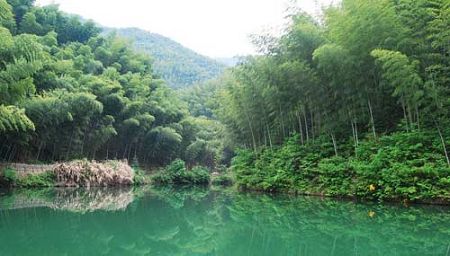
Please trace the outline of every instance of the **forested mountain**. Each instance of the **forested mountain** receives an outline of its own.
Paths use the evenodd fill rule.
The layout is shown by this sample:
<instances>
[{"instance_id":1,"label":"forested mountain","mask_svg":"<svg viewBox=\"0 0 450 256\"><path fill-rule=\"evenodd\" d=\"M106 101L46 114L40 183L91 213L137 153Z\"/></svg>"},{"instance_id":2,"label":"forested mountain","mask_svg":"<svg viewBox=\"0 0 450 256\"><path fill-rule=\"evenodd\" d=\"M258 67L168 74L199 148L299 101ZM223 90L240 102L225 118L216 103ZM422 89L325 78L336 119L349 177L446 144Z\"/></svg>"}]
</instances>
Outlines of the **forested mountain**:
<instances>
[{"instance_id":1,"label":"forested mountain","mask_svg":"<svg viewBox=\"0 0 450 256\"><path fill-rule=\"evenodd\" d=\"M63 13L54 5L39 7L33 5L34 0L0 0L0 160L5 161L41 161L50 162L81 158L98 159L125 158L153 165L162 165L176 158L184 158L190 165L208 158L208 164L214 164L214 153L208 143L211 137L217 138L218 125L203 118L195 118L189 115L186 104L160 79L155 76L149 57L134 51L124 40L113 35L104 37L99 35L100 29L91 22L85 22L76 17Z\"/></svg>"},{"instance_id":2,"label":"forested mountain","mask_svg":"<svg viewBox=\"0 0 450 256\"><path fill-rule=\"evenodd\" d=\"M129 28L117 29L105 28L103 33L110 33L114 31L119 36L130 39L133 43L133 47L139 51L149 54L153 60L153 66L155 73L160 75L172 88L181 88L186 87L212 79L217 78L225 69L226 65L210 58L199 54L164 36L146 31L136 28Z\"/></svg>"}]
</instances>

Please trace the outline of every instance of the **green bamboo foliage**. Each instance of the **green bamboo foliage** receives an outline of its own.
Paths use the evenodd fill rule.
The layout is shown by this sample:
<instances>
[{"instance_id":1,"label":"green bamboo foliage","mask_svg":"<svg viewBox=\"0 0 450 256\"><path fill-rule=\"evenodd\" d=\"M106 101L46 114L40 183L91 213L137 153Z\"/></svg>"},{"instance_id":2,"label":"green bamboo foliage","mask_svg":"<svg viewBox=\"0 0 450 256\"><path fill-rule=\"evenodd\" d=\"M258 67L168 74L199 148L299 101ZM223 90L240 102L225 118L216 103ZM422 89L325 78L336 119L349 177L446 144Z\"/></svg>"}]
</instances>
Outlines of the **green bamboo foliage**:
<instances>
[{"instance_id":1,"label":"green bamboo foliage","mask_svg":"<svg viewBox=\"0 0 450 256\"><path fill-rule=\"evenodd\" d=\"M447 150L449 131L444 128L449 122L449 83L450 59L448 49L448 1L417 1L405 0L399 1L345 0L340 3L326 8L319 22L303 12L291 15L291 23L280 38L262 36L255 39L257 48L262 50L262 56L247 58L222 79L222 87L218 97L219 105L215 109L215 114L233 135L234 142L257 153L268 148L272 150L297 133L299 144L306 145L325 143L331 148L335 156L357 154L360 143L366 139L378 139L382 136L398 131L411 132L426 130L434 133L441 143L442 155L449 159Z\"/></svg>"},{"instance_id":2,"label":"green bamboo foliage","mask_svg":"<svg viewBox=\"0 0 450 256\"><path fill-rule=\"evenodd\" d=\"M178 157L184 157L185 148L204 137L198 134L205 123L192 123L186 106L170 88L152 72L152 62L149 56L133 51L128 42L112 34L104 37L99 36L100 29L91 22L87 22L59 11L57 6L36 7L31 0L0 0L0 142L0 160L47 161L68 160L78 158L108 159L117 158L127 158L130 162L134 160L141 164L158 165L167 163ZM188 129L194 124L196 129Z\"/></svg>"},{"instance_id":3,"label":"green bamboo foliage","mask_svg":"<svg viewBox=\"0 0 450 256\"><path fill-rule=\"evenodd\" d=\"M0 133L16 133L34 131L35 127L33 123L25 114L24 109L20 109L14 106L8 106L0 105Z\"/></svg>"}]
</instances>

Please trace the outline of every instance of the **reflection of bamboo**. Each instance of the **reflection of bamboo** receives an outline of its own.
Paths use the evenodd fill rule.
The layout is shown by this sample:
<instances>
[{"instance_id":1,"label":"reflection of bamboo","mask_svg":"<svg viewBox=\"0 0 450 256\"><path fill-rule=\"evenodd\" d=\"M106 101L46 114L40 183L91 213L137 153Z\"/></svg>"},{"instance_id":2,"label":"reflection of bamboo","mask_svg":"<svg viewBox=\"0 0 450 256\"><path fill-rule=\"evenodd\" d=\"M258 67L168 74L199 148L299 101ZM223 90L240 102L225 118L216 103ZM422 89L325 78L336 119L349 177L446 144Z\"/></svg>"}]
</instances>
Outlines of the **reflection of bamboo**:
<instances>
[{"instance_id":1,"label":"reflection of bamboo","mask_svg":"<svg viewBox=\"0 0 450 256\"><path fill-rule=\"evenodd\" d=\"M334 239L331 253L331 256L334 256L335 252L337 238L335 235Z\"/></svg>"}]
</instances>

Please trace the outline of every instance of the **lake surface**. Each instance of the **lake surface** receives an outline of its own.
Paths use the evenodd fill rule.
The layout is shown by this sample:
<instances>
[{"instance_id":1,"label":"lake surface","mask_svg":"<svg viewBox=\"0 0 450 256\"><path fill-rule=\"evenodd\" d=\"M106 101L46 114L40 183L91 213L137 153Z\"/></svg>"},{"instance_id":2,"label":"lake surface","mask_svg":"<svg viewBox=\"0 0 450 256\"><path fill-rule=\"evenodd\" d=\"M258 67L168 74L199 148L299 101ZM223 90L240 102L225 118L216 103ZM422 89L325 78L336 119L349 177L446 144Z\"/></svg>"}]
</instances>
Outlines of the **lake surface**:
<instances>
[{"instance_id":1,"label":"lake surface","mask_svg":"<svg viewBox=\"0 0 450 256\"><path fill-rule=\"evenodd\" d=\"M312 197L295 197L240 193L229 190L150 188L130 189L69 189L17 190L0 193L0 255L232 255L306 255L422 255L450 255L450 207L424 206L384 205L372 203L357 203Z\"/></svg>"}]
</instances>

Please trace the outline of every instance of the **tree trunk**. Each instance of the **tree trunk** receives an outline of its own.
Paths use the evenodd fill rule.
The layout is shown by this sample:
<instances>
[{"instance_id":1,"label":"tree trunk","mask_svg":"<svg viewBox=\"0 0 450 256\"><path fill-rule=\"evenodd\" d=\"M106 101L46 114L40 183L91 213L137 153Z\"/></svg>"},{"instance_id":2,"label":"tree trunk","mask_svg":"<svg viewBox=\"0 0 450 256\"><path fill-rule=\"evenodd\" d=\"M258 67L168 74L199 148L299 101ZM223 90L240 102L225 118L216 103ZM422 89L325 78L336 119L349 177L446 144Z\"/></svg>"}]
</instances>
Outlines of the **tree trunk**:
<instances>
[{"instance_id":1,"label":"tree trunk","mask_svg":"<svg viewBox=\"0 0 450 256\"><path fill-rule=\"evenodd\" d=\"M415 108L416 116L417 128L420 132L420 114L418 106L416 104Z\"/></svg>"},{"instance_id":2,"label":"tree trunk","mask_svg":"<svg viewBox=\"0 0 450 256\"><path fill-rule=\"evenodd\" d=\"M51 160L54 161L55 159L56 145L56 143L53 143L53 147Z\"/></svg>"},{"instance_id":3,"label":"tree trunk","mask_svg":"<svg viewBox=\"0 0 450 256\"><path fill-rule=\"evenodd\" d=\"M283 137L283 140L286 136L285 131L284 119L283 114L281 107L281 104L279 104L279 108L280 114L281 125Z\"/></svg>"},{"instance_id":4,"label":"tree trunk","mask_svg":"<svg viewBox=\"0 0 450 256\"><path fill-rule=\"evenodd\" d=\"M17 147L15 144L12 148L12 149L9 155L7 163L8 162L12 162L12 160L13 160L16 153Z\"/></svg>"},{"instance_id":5,"label":"tree trunk","mask_svg":"<svg viewBox=\"0 0 450 256\"><path fill-rule=\"evenodd\" d=\"M39 161L40 156L42 148L43 148L43 144L45 143L41 142L40 141L37 154L36 159L36 161Z\"/></svg>"},{"instance_id":6,"label":"tree trunk","mask_svg":"<svg viewBox=\"0 0 450 256\"><path fill-rule=\"evenodd\" d=\"M133 143L130 143L129 150L128 148L127 159L129 163L130 161L130 156L132 149Z\"/></svg>"},{"instance_id":7,"label":"tree trunk","mask_svg":"<svg viewBox=\"0 0 450 256\"><path fill-rule=\"evenodd\" d=\"M408 133L409 131L409 127L407 115L405 104L403 99L401 99L401 102L403 111L404 119L406 123L406 129Z\"/></svg>"},{"instance_id":8,"label":"tree trunk","mask_svg":"<svg viewBox=\"0 0 450 256\"><path fill-rule=\"evenodd\" d=\"M70 152L71 152L72 144L73 139L75 135L75 129L74 127L72 134L71 139L70 137L69 148L67 150L65 160L68 160Z\"/></svg>"},{"instance_id":9,"label":"tree trunk","mask_svg":"<svg viewBox=\"0 0 450 256\"><path fill-rule=\"evenodd\" d=\"M249 127L251 134L253 143L253 147L255 154L257 150L256 145L256 141L254 133L250 119L248 113L246 112L247 119L249 126Z\"/></svg>"},{"instance_id":10,"label":"tree trunk","mask_svg":"<svg viewBox=\"0 0 450 256\"><path fill-rule=\"evenodd\" d=\"M439 126L435 120L435 123L438 133L440 137L441 142L443 147L444 152L448 166L449 168L450 166L450 161L448 153L446 146L445 140L443 136Z\"/></svg>"},{"instance_id":11,"label":"tree trunk","mask_svg":"<svg viewBox=\"0 0 450 256\"><path fill-rule=\"evenodd\" d=\"M315 129L314 125L315 125L314 119L314 115L312 110L310 110L310 114L311 130L311 134L313 142L314 144L315 134Z\"/></svg>"},{"instance_id":12,"label":"tree trunk","mask_svg":"<svg viewBox=\"0 0 450 256\"><path fill-rule=\"evenodd\" d=\"M122 159L125 159L127 153L128 145L129 144L125 144L125 148L122 156Z\"/></svg>"},{"instance_id":13,"label":"tree trunk","mask_svg":"<svg viewBox=\"0 0 450 256\"><path fill-rule=\"evenodd\" d=\"M337 145L334 133L331 133L331 135L333 143L335 154L335 156L339 156L338 155Z\"/></svg>"},{"instance_id":14,"label":"tree trunk","mask_svg":"<svg viewBox=\"0 0 450 256\"><path fill-rule=\"evenodd\" d=\"M304 137L302 123L300 113L299 115L298 110L296 113L298 121L300 134L301 143L303 146L304 142Z\"/></svg>"},{"instance_id":15,"label":"tree trunk","mask_svg":"<svg viewBox=\"0 0 450 256\"><path fill-rule=\"evenodd\" d=\"M415 129L414 128L413 123L414 125L412 114L411 106L408 102L407 107L407 111L409 122L411 126L411 130Z\"/></svg>"},{"instance_id":16,"label":"tree trunk","mask_svg":"<svg viewBox=\"0 0 450 256\"><path fill-rule=\"evenodd\" d=\"M352 119L351 123L352 129L352 135L354 142L355 155L357 155L357 147L356 136L354 124Z\"/></svg>"},{"instance_id":17,"label":"tree trunk","mask_svg":"<svg viewBox=\"0 0 450 256\"><path fill-rule=\"evenodd\" d=\"M376 132L373 113L371 102L372 101L368 100L368 106L370 114L371 121L372 131L374 137L376 140Z\"/></svg>"},{"instance_id":18,"label":"tree trunk","mask_svg":"<svg viewBox=\"0 0 450 256\"><path fill-rule=\"evenodd\" d=\"M268 124L266 122L266 126L269 142L270 147L272 150L273 146L271 136Z\"/></svg>"},{"instance_id":19,"label":"tree trunk","mask_svg":"<svg viewBox=\"0 0 450 256\"><path fill-rule=\"evenodd\" d=\"M84 146L86 138L86 128L83 132L83 137L81 141L81 154L79 155L83 156L84 152Z\"/></svg>"},{"instance_id":20,"label":"tree trunk","mask_svg":"<svg viewBox=\"0 0 450 256\"><path fill-rule=\"evenodd\" d=\"M309 142L309 133L307 119L306 115L306 111L303 111L304 120L305 124L305 130L306 138L306 142Z\"/></svg>"},{"instance_id":21,"label":"tree trunk","mask_svg":"<svg viewBox=\"0 0 450 256\"><path fill-rule=\"evenodd\" d=\"M268 142L267 135L263 130L264 145L265 146L267 147L268 145L267 146Z\"/></svg>"},{"instance_id":22,"label":"tree trunk","mask_svg":"<svg viewBox=\"0 0 450 256\"><path fill-rule=\"evenodd\" d=\"M8 162L10 153L12 149L13 146L12 145L8 145L6 150L5 155L4 157L6 162Z\"/></svg>"},{"instance_id":23,"label":"tree trunk","mask_svg":"<svg viewBox=\"0 0 450 256\"><path fill-rule=\"evenodd\" d=\"M322 119L321 121L321 115L319 115L321 114L317 115L317 127L316 131L317 129L317 134L320 136L322 130L321 123Z\"/></svg>"}]
</instances>

